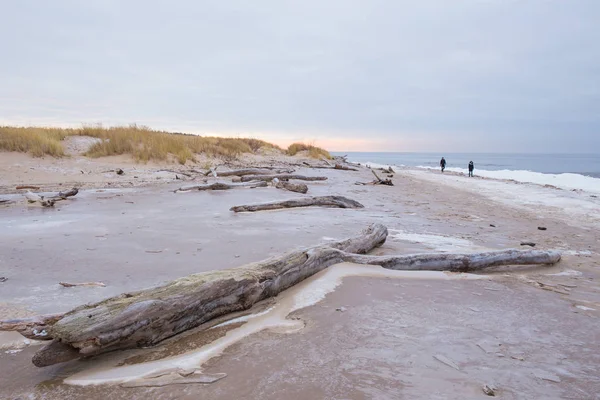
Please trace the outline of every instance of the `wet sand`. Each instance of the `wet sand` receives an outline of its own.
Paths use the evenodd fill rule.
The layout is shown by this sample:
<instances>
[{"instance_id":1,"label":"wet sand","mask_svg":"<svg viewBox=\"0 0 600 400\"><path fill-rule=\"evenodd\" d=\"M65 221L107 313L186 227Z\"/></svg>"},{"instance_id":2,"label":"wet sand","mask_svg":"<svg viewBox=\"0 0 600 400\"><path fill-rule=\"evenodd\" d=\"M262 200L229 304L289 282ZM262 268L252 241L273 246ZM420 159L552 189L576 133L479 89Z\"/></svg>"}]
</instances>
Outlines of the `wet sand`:
<instances>
[{"instance_id":1,"label":"wet sand","mask_svg":"<svg viewBox=\"0 0 600 400\"><path fill-rule=\"evenodd\" d=\"M151 286L191 273L238 266L297 248L354 235L372 222L384 223L390 230L390 238L375 254L411 253L429 251L472 251L518 247L521 241L534 241L538 248L566 250L562 263L549 268L496 269L489 278L477 281L404 280L353 276L315 305L296 311L291 316L304 322L304 329L290 333L263 331L244 338L204 365L204 373L227 373L227 377L210 385L176 385L159 388L124 388L114 385L77 387L61 381L98 364L101 360L78 361L38 370L30 361L35 345L18 352L0 352L0 398L154 398L161 399L230 398L293 399L316 398L363 399L412 398L486 398L481 389L483 384L495 384L503 398L597 398L600 387L600 339L599 335L600 295L597 248L600 237L595 220L550 205L514 203L498 198L492 190L460 182L440 182L435 175L422 176L421 171L402 170L394 176L395 187L354 185L354 181L371 181L372 175L366 168L358 172L300 169L299 174L330 176L328 181L309 184L309 195L345 195L366 205L363 210L301 209L242 214L228 212L233 205L294 198L300 195L271 188L245 189L216 192L171 193L180 183L100 191L89 189L52 210L22 205L0 209L0 249L2 268L0 275L10 279L0 284L0 317L66 311L78 305L124 292ZM62 288L57 282L102 281L105 288ZM553 189L527 185L524 189L551 196ZM432 357L443 355L459 366L458 371ZM161 347L166 354L175 354L176 340ZM192 341L196 346L207 342L204 333Z\"/></svg>"}]
</instances>

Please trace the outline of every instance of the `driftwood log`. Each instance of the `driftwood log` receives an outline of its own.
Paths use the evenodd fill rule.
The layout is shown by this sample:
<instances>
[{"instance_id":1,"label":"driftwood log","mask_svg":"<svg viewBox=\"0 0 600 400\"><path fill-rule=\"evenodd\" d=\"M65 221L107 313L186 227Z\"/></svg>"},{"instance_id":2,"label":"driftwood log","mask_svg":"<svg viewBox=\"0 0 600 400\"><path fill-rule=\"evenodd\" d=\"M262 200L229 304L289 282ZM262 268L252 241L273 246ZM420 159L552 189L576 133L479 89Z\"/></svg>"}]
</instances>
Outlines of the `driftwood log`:
<instances>
[{"instance_id":1,"label":"driftwood log","mask_svg":"<svg viewBox=\"0 0 600 400\"><path fill-rule=\"evenodd\" d=\"M361 182L357 182L354 184L359 185L379 185L394 186L392 180L390 179L382 179L377 175L375 171L371 169L371 171L375 177L376 178L374 181L365 183Z\"/></svg>"},{"instance_id":2,"label":"driftwood log","mask_svg":"<svg viewBox=\"0 0 600 400\"><path fill-rule=\"evenodd\" d=\"M190 185L182 186L174 192L184 192L196 190L200 191L209 190L226 190L238 188L249 187L249 188L264 187L268 186L267 182L263 181L252 181L248 182L238 183L233 183L217 182L209 184L202 184Z\"/></svg>"},{"instance_id":3,"label":"driftwood log","mask_svg":"<svg viewBox=\"0 0 600 400\"><path fill-rule=\"evenodd\" d=\"M149 346L223 315L248 309L257 302L274 296L329 266L342 262L350 262L380 265L389 269L470 271L483 269L491 266L521 264L552 264L561 260L558 252L511 250L468 255L452 254L427 254L408 256L370 256L364 255L385 241L387 236L387 228L379 223L369 227L359 236L291 252L287 254L233 269L207 272L184 277L158 287L113 297L97 303L82 306L62 315L40 317L24 320L0 322L0 330L14 330L34 338L33 329L45 331L43 339L54 339L51 343L38 351L33 358L34 364L41 367L80 357L92 356L114 350Z\"/></svg>"},{"instance_id":4,"label":"driftwood log","mask_svg":"<svg viewBox=\"0 0 600 400\"><path fill-rule=\"evenodd\" d=\"M365 208L362 204L354 200L341 196L319 196L315 197L309 197L298 199L252 205L233 206L230 210L236 212L250 212L300 207L314 207L312 206L335 208Z\"/></svg>"},{"instance_id":5,"label":"driftwood log","mask_svg":"<svg viewBox=\"0 0 600 400\"><path fill-rule=\"evenodd\" d=\"M59 282L60 285L67 288L72 287L84 286L87 287L104 287L107 285L102 282L89 282L75 283L63 282Z\"/></svg>"},{"instance_id":6,"label":"driftwood log","mask_svg":"<svg viewBox=\"0 0 600 400\"><path fill-rule=\"evenodd\" d=\"M344 165L339 164L335 164L335 167L334 165L333 169L340 170L357 171L358 171L358 169L349 167Z\"/></svg>"},{"instance_id":7,"label":"driftwood log","mask_svg":"<svg viewBox=\"0 0 600 400\"><path fill-rule=\"evenodd\" d=\"M294 172L294 170L284 169L274 170L263 168L245 168L247 169L242 169L227 171L219 171L218 176L222 177L235 176L258 175L286 174ZM207 175L211 172L209 171Z\"/></svg>"},{"instance_id":8,"label":"driftwood log","mask_svg":"<svg viewBox=\"0 0 600 400\"><path fill-rule=\"evenodd\" d=\"M295 183L284 181L279 181L275 186L276 188L305 194L308 190L308 186L306 184L302 183Z\"/></svg>"},{"instance_id":9,"label":"driftwood log","mask_svg":"<svg viewBox=\"0 0 600 400\"><path fill-rule=\"evenodd\" d=\"M73 188L67 191L62 191L55 195L48 197L34 193L29 191L24 194L29 203L39 202L42 206L46 207L50 207L54 206L55 202L66 199L73 196L77 195L79 190L77 188Z\"/></svg>"},{"instance_id":10,"label":"driftwood log","mask_svg":"<svg viewBox=\"0 0 600 400\"><path fill-rule=\"evenodd\" d=\"M366 253L386 240L387 230L383 225L373 225L357 237L297 251L242 267L226 270L206 272L178 279L160 287L121 295L93 304L81 306L67 313L49 329L49 334L54 340L36 353L33 359L34 364L41 367L64 361L69 357L91 356L113 350L149 346L222 315L250 308L256 302L273 296L340 260L339 251L354 253Z\"/></svg>"},{"instance_id":11,"label":"driftwood log","mask_svg":"<svg viewBox=\"0 0 600 400\"><path fill-rule=\"evenodd\" d=\"M284 180L293 180L316 181L320 181L327 180L327 177L318 176L314 177L310 177L301 175L283 174L275 174L271 175L257 175L243 176L241 179L242 182L245 182L257 180L261 180L269 182L276 178L281 181Z\"/></svg>"}]
</instances>

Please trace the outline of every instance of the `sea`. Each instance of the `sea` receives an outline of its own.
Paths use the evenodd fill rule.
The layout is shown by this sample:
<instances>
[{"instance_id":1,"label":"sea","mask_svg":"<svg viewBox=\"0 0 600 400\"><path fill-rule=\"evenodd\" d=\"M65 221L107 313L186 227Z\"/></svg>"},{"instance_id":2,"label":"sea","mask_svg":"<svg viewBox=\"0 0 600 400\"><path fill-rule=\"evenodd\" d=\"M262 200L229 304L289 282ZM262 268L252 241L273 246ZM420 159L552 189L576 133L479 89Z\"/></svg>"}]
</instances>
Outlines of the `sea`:
<instances>
[{"instance_id":1,"label":"sea","mask_svg":"<svg viewBox=\"0 0 600 400\"><path fill-rule=\"evenodd\" d=\"M600 154L511 154L489 153L449 153L445 154L433 153L375 152L333 152L334 155L347 155L349 161L360 163L374 167L387 166L411 167L426 170L438 170L441 157L445 158L447 162L446 170L454 172L467 174L467 168L469 161L473 161L475 166L475 176L545 185L551 185L565 189L587 190L600 193Z\"/></svg>"}]
</instances>

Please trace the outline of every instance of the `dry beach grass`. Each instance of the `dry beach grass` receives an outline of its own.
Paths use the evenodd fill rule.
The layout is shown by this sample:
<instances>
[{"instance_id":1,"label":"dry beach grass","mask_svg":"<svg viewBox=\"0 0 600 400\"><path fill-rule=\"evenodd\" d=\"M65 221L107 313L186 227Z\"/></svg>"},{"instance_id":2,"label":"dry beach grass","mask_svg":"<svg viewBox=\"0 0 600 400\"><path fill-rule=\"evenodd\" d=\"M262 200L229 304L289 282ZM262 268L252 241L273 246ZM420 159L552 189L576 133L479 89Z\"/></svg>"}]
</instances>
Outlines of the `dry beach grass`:
<instances>
[{"instance_id":1,"label":"dry beach grass","mask_svg":"<svg viewBox=\"0 0 600 400\"><path fill-rule=\"evenodd\" d=\"M14 127L6 126L0 127L0 151L10 151L28 153L35 157L49 156L56 157L65 157L65 151L61 141L70 136L85 136L101 139L84 154L93 158L129 154L137 161L142 162L168 160L171 156L181 164L195 160L195 154L203 154L210 157L234 158L244 153L254 154L259 150L265 148L283 152L278 146L258 139L250 138L234 138L210 137L153 130L144 126L131 125L105 128L101 126L86 126L76 129L47 128L39 127ZM295 143L289 147L288 152L292 156L305 149L312 158L331 157L326 150L310 145Z\"/></svg>"}]
</instances>

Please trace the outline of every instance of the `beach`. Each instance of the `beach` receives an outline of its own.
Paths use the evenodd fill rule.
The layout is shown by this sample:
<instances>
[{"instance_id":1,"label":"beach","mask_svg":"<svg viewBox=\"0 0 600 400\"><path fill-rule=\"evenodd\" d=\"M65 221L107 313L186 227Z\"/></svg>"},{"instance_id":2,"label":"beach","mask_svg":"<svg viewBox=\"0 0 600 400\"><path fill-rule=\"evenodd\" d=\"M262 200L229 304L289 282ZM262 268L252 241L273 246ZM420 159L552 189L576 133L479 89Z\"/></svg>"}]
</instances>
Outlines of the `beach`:
<instances>
[{"instance_id":1,"label":"beach","mask_svg":"<svg viewBox=\"0 0 600 400\"><path fill-rule=\"evenodd\" d=\"M321 160L275 154L245 155L233 160L205 160L200 165L138 164L123 156L92 160L84 157L34 159L21 154L4 153L0 155L0 198L15 202L0 207L0 275L8 279L0 284L0 319L65 312L80 305L154 286L195 273L237 267L302 248L354 236L375 222L388 227L388 240L369 254L470 253L523 247L521 242L534 242L536 249L562 251L562 260L554 266L498 267L475 274L396 274L356 265L321 272L256 309L252 317L208 330L185 332L152 348L115 352L90 359L37 368L30 361L40 344L27 342L16 333L0 333L0 398L90 399L184 399L279 398L386 399L409 398L445 399L488 398L481 388L488 384L503 399L540 398L594 399L600 391L600 294L599 245L600 201L595 193L527 183L400 167L391 174L394 186L355 184L374 180L371 169L359 165L356 171L325 169ZM299 175L328 177L323 181L308 182L307 195L266 187L174 193L176 189L192 183L231 182L232 177L205 176L203 172L218 165L216 172L245 167L291 168ZM148 362L163 360L151 368L166 369L197 358L203 373L227 375L210 384L183 384L158 387L123 387L124 370L116 370L116 365L136 365L141 371ZM300 198L307 196L341 195L364 204L362 209L303 208L247 213L231 213L232 206ZM17 185L35 185L45 194L75 186L81 189L77 195L48 208L27 204ZM61 287L63 282L103 282L105 287ZM108 371L120 378L112 381L103 374ZM389 174L375 170L383 178Z\"/></svg>"}]
</instances>

